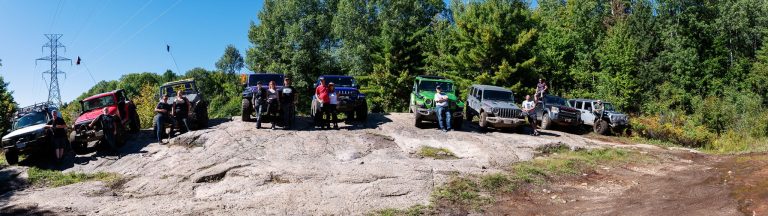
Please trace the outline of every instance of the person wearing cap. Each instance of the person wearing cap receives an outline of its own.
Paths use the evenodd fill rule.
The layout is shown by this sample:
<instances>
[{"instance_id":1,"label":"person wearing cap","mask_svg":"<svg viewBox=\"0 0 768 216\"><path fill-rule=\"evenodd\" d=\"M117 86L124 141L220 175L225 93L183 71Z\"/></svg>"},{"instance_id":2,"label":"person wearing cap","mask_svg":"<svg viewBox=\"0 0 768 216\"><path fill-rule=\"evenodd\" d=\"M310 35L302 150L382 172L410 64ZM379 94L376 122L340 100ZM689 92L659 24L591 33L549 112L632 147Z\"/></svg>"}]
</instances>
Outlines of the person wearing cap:
<instances>
[{"instance_id":1,"label":"person wearing cap","mask_svg":"<svg viewBox=\"0 0 768 216\"><path fill-rule=\"evenodd\" d=\"M327 119L322 118L327 112L327 106L330 102L330 99L328 95L327 86L325 82L324 78L321 77L319 80L321 84L317 86L315 92L315 97L319 104L320 105L320 109L319 118L316 117L315 120L318 121L315 126L320 125L321 128L329 127Z\"/></svg>"},{"instance_id":2,"label":"person wearing cap","mask_svg":"<svg viewBox=\"0 0 768 216\"><path fill-rule=\"evenodd\" d=\"M63 156L64 152L64 148L66 144L67 140L66 129L66 124L62 118L60 118L57 111L55 110L51 111L52 117L43 128L49 129L53 135L51 140L53 145L55 149L55 155L57 160L61 160Z\"/></svg>"},{"instance_id":3,"label":"person wearing cap","mask_svg":"<svg viewBox=\"0 0 768 216\"><path fill-rule=\"evenodd\" d=\"M261 129L262 115L263 113L266 107L265 107L266 92L262 87L262 81L257 81L255 92L253 92L253 99L252 103L254 107L253 107L256 113L256 125L257 129Z\"/></svg>"},{"instance_id":4,"label":"person wearing cap","mask_svg":"<svg viewBox=\"0 0 768 216\"><path fill-rule=\"evenodd\" d=\"M438 121L438 125L440 129L444 132L451 130L451 119L452 117L449 108L448 104L449 100L448 96L442 91L442 87L438 85L436 88L436 93L434 99L435 104L436 108L436 113Z\"/></svg>"},{"instance_id":5,"label":"person wearing cap","mask_svg":"<svg viewBox=\"0 0 768 216\"><path fill-rule=\"evenodd\" d=\"M168 102L169 95L165 94L162 97L160 102L156 106L155 110L154 110L156 114L154 118L156 134L158 143L163 143L162 138L166 136L165 124L171 124L171 129L175 127L174 121L170 118L171 106ZM169 140L172 136L172 133L168 133Z\"/></svg>"},{"instance_id":6,"label":"person wearing cap","mask_svg":"<svg viewBox=\"0 0 768 216\"><path fill-rule=\"evenodd\" d=\"M295 112L295 108L297 101L297 97L295 89L291 85L291 79L288 77L284 77L284 84L283 88L280 92L280 99L281 115L283 122L284 129L290 129L294 126Z\"/></svg>"},{"instance_id":7,"label":"person wearing cap","mask_svg":"<svg viewBox=\"0 0 768 216\"><path fill-rule=\"evenodd\" d=\"M280 101L280 95L277 89L276 90L276 85L275 81L270 81L268 85L268 88L266 92L267 108L266 107L267 113L267 115L272 124L271 125L271 129L274 130L276 129L277 116L277 112L279 108L278 105Z\"/></svg>"},{"instance_id":8,"label":"person wearing cap","mask_svg":"<svg viewBox=\"0 0 768 216\"><path fill-rule=\"evenodd\" d=\"M332 81L328 85L328 89L329 103L327 106L326 119L330 121L333 125L333 129L338 129L338 113L337 111L338 99L337 95L335 91L335 85Z\"/></svg>"}]
</instances>

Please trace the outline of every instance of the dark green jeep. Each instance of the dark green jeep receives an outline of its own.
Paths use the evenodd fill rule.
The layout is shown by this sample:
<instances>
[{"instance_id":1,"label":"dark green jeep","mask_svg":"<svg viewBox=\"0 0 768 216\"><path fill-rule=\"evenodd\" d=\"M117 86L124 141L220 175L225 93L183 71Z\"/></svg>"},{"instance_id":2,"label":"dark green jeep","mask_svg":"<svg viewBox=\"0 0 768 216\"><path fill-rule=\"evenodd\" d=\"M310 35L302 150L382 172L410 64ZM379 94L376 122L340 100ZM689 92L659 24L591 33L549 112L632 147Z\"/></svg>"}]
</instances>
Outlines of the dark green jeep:
<instances>
[{"instance_id":1,"label":"dark green jeep","mask_svg":"<svg viewBox=\"0 0 768 216\"><path fill-rule=\"evenodd\" d=\"M412 92L410 98L410 112L414 114L415 122L415 127L421 127L423 121L437 122L437 118L435 104L434 100L437 86L441 86L443 92L447 93L449 100L449 108L452 117L451 121L453 129L460 130L463 123L463 117L464 103L458 100L456 89L452 80L437 76L417 76L414 81Z\"/></svg>"}]
</instances>

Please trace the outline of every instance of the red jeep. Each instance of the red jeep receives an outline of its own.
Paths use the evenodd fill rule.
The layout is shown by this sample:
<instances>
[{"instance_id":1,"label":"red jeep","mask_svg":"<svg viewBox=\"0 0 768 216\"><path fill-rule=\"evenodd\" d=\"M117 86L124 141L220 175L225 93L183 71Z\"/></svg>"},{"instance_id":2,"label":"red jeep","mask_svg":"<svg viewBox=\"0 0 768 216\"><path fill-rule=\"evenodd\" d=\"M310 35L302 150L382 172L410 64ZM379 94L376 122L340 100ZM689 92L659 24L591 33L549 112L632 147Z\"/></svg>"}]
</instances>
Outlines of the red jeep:
<instances>
[{"instance_id":1,"label":"red jeep","mask_svg":"<svg viewBox=\"0 0 768 216\"><path fill-rule=\"evenodd\" d=\"M140 131L140 120L136 110L136 105L125 96L125 91L121 89L99 94L92 96L80 101L82 111L74 123L72 132L70 133L69 140L72 147L77 153L84 152L88 148L88 143L96 141L101 141L103 137L103 133L99 126L89 127L89 124L101 115L104 107L108 107L108 114L116 117L121 124L118 124L118 133L116 137L118 146L124 144L126 139L125 131L128 127L132 133Z\"/></svg>"}]
</instances>

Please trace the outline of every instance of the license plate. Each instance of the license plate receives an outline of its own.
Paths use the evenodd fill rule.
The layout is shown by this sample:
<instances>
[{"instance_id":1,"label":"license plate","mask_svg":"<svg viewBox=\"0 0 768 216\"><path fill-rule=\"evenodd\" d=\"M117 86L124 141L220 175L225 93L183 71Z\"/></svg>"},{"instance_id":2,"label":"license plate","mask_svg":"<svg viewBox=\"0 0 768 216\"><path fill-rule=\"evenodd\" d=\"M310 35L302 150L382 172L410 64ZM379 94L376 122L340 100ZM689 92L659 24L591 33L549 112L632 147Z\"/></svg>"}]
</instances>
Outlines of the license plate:
<instances>
[{"instance_id":1,"label":"license plate","mask_svg":"<svg viewBox=\"0 0 768 216\"><path fill-rule=\"evenodd\" d=\"M18 148L25 148L27 146L27 142L20 142L22 143L17 143L16 146Z\"/></svg>"},{"instance_id":2,"label":"license plate","mask_svg":"<svg viewBox=\"0 0 768 216\"><path fill-rule=\"evenodd\" d=\"M569 123L573 120L570 119L566 119L564 120Z\"/></svg>"}]
</instances>

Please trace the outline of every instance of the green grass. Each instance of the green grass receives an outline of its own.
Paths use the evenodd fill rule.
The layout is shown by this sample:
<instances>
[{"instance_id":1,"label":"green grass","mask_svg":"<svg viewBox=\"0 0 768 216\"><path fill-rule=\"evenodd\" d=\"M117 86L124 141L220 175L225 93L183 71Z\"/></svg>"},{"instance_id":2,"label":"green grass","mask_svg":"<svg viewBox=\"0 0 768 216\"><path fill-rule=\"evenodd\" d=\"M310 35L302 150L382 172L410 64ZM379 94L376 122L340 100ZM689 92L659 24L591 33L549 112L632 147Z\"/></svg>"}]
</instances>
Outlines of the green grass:
<instances>
[{"instance_id":1,"label":"green grass","mask_svg":"<svg viewBox=\"0 0 768 216\"><path fill-rule=\"evenodd\" d=\"M459 157L456 157L454 153L453 153L449 150L445 148L436 148L428 146L422 146L419 150L417 154L418 155L424 157L432 158L437 159L456 159Z\"/></svg>"},{"instance_id":2,"label":"green grass","mask_svg":"<svg viewBox=\"0 0 768 216\"><path fill-rule=\"evenodd\" d=\"M109 186L121 182L122 178L119 174L104 172L99 172L91 174L87 173L72 173L74 172L65 173L58 171L41 169L33 167L27 171L29 183L34 186L41 187L58 187L77 183L87 181L103 181Z\"/></svg>"},{"instance_id":3,"label":"green grass","mask_svg":"<svg viewBox=\"0 0 768 216\"><path fill-rule=\"evenodd\" d=\"M579 176L584 173L597 169L598 165L615 166L635 162L647 162L647 156L633 151L613 148L571 151L564 145L555 145L540 150L546 153L547 157L542 157L529 161L513 164L508 172L476 176L454 176L445 184L436 188L432 194L432 204L425 206L415 206L404 210L392 209L386 209L375 212L374 215L433 215L443 211L454 212L468 212L473 211L482 212L482 207L493 203L495 196L516 192L526 185L540 185L555 181L560 178Z\"/></svg>"}]
</instances>

